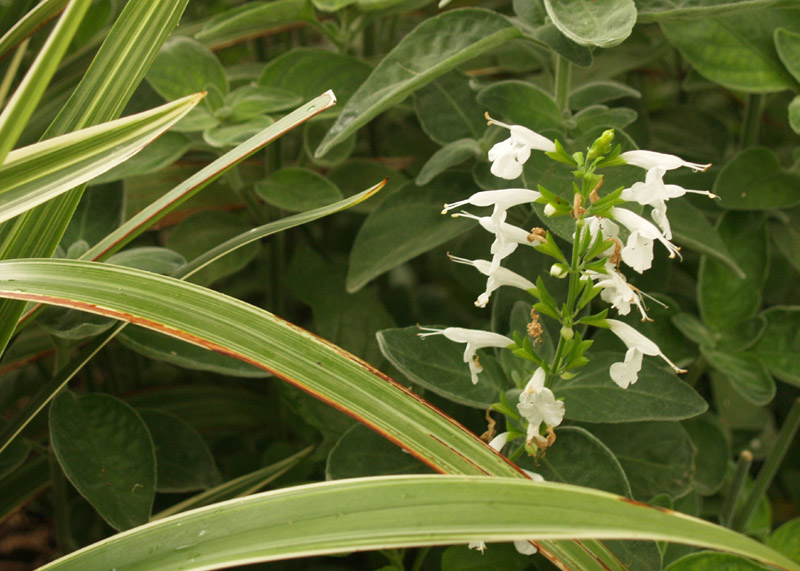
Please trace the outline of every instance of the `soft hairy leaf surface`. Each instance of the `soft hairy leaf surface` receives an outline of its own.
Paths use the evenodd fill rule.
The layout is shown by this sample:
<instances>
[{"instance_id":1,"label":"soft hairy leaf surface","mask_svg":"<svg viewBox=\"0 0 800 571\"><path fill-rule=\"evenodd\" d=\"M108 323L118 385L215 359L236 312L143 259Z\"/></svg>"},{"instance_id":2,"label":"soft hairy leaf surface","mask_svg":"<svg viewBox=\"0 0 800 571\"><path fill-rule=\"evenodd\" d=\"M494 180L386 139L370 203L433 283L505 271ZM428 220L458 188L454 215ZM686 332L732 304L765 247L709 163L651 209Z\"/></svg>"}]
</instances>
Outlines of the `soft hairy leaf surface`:
<instances>
[{"instance_id":1,"label":"soft hairy leaf surface","mask_svg":"<svg viewBox=\"0 0 800 571\"><path fill-rule=\"evenodd\" d=\"M637 13L633 0L611 0L604 2L595 2L591 0L545 0L544 4L548 15L561 32L568 38L580 45L607 48L615 46L623 42L630 34L636 21Z\"/></svg>"},{"instance_id":2,"label":"soft hairy leaf surface","mask_svg":"<svg viewBox=\"0 0 800 571\"><path fill-rule=\"evenodd\" d=\"M495 83L481 90L478 95L478 102L487 109L494 118L516 124L522 125L537 132L551 130L560 126L562 121L560 109L550 94L532 83L516 80L510 80ZM503 134L505 139L508 131L504 129Z\"/></svg>"},{"instance_id":3,"label":"soft hairy leaf surface","mask_svg":"<svg viewBox=\"0 0 800 571\"><path fill-rule=\"evenodd\" d=\"M763 147L751 147L738 154L725 165L715 181L713 192L721 197L721 205L728 209L743 210L766 210L786 208L800 204L800 174L784 170L779 164L776 154L770 149Z\"/></svg>"},{"instance_id":4,"label":"soft hairy leaf surface","mask_svg":"<svg viewBox=\"0 0 800 571\"><path fill-rule=\"evenodd\" d=\"M731 13L740 9L745 10L755 8L764 8L774 5L786 4L781 0L636 0L638 16L637 21L641 23L668 19L701 18L721 14Z\"/></svg>"},{"instance_id":5,"label":"soft hairy leaf surface","mask_svg":"<svg viewBox=\"0 0 800 571\"><path fill-rule=\"evenodd\" d=\"M297 167L286 167L275 172L265 179L255 184L256 192L267 202L281 209L293 212L301 212L317 208L342 199L341 191L330 180L314 171Z\"/></svg>"},{"instance_id":6,"label":"soft hairy leaf surface","mask_svg":"<svg viewBox=\"0 0 800 571\"><path fill-rule=\"evenodd\" d=\"M792 31L785 28L780 28L775 31L774 40L779 57L786 68L796 81L800 82L800 34L796 28Z\"/></svg>"},{"instance_id":7,"label":"soft hairy leaf surface","mask_svg":"<svg viewBox=\"0 0 800 571\"><path fill-rule=\"evenodd\" d=\"M316 151L316 156L323 156L333 147L383 111L405 99L409 95L456 66L492 48L520 35L519 30L510 24L506 18L494 12L471 8L448 11L436 17L427 19L400 41L394 49L378 64L342 110L338 119Z\"/></svg>"},{"instance_id":8,"label":"soft hairy leaf surface","mask_svg":"<svg viewBox=\"0 0 800 571\"><path fill-rule=\"evenodd\" d=\"M800 307L772 307L761 314L767 319L767 326L762 337L751 350L757 356L773 375L783 381L800 386L800 363L797 357L800 352Z\"/></svg>"},{"instance_id":9,"label":"soft hairy leaf surface","mask_svg":"<svg viewBox=\"0 0 800 571\"><path fill-rule=\"evenodd\" d=\"M434 141L443 145L464 138L479 139L487 128L484 116L485 108L476 101L475 92L470 88L470 77L457 72L449 72L421 89L414 94L415 110L423 131Z\"/></svg>"},{"instance_id":10,"label":"soft hairy leaf surface","mask_svg":"<svg viewBox=\"0 0 800 571\"><path fill-rule=\"evenodd\" d=\"M154 498L156 478L155 451L147 427L141 417L129 406L115 397L99 393L80 396L66 390L55 398L50 409L50 436L54 451L67 478L109 524L120 531L144 524L148 521Z\"/></svg>"},{"instance_id":11,"label":"soft hairy leaf surface","mask_svg":"<svg viewBox=\"0 0 800 571\"><path fill-rule=\"evenodd\" d=\"M697 451L694 486L699 493L706 496L716 493L722 486L727 474L728 464L731 454L730 440L725 427L716 417L709 413L694 418L682 421L681 424L689 435Z\"/></svg>"},{"instance_id":12,"label":"soft hairy leaf surface","mask_svg":"<svg viewBox=\"0 0 800 571\"><path fill-rule=\"evenodd\" d=\"M592 355L590 364L585 367L571 380L558 379L552 388L556 397L564 399L567 418L577 421L619 423L649 420L681 420L701 414L708 408L704 399L691 387L674 374L665 370L646 357L637 382L623 390L610 378L609 369L614 362L621 362L624 358L623 353L600 353Z\"/></svg>"}]
</instances>

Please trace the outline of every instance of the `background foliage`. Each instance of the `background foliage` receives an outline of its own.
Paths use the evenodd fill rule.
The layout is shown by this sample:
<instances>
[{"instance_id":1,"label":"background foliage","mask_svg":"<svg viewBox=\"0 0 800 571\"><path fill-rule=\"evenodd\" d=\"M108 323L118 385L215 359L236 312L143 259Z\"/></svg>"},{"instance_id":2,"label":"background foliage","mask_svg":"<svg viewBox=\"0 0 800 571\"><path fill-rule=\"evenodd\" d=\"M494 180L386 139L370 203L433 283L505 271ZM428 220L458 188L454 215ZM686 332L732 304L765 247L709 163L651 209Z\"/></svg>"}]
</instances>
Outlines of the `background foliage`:
<instances>
[{"instance_id":1,"label":"background foliage","mask_svg":"<svg viewBox=\"0 0 800 571\"><path fill-rule=\"evenodd\" d=\"M669 307L651 306L652 324L630 321L690 373L682 377L646 361L638 383L623 391L607 375L626 349L612 334L594 334L589 365L552 387L568 413L555 444L539 462L523 455L518 464L552 482L587 486L703 518L748 534L800 565L800 445L791 439L799 421L800 369L800 11L795 2L768 0L524 0L436 5L426 0L113 1L0 2L0 100L6 101L0 120L0 341L5 348L0 368L0 538L0 559L33 567L109 536L183 511L266 489L355 477L442 472L515 477L519 472L425 403L430 403L478 436L501 417L485 412L529 373L505 352L483 352L481 383L472 386L460 346L437 336L420 341L416 324L443 324L525 335L531 299L503 288L488 309L473 308L482 278L445 256L481 257L491 240L466 220L440 216L441 206L508 183L491 175L485 152L505 135L483 116L532 128L578 152L611 127L625 150L644 147L714 166L705 173L671 173L668 179L687 188L712 189L719 201L690 197L669 207L675 241L683 247L680 264L657 254L653 270L631 281ZM484 555L461 546L405 549L412 542L386 543L385 550L306 560L308 569L554 568L548 558L520 556L509 544L492 544ZM738 555L701 551L652 533L643 541L584 543L597 553L635 569L762 568ZM571 173L534 154L513 186L570 192ZM543 217L537 207L512 211L509 220L525 227L545 225L562 240L572 235L561 219ZM539 546L572 569L593 568L563 540ZM373 370L282 321L301 326L362 359L409 389L389 384ZM550 262L531 256L514 258L511 267L529 277L548 273ZM638 169L620 168L605 180L609 189L643 179ZM539 531L557 518L530 511ZM544 330L544 351L551 350L559 330ZM494 512L483 504L473 519L486 522ZM35 308L24 301L50 301L64 307ZM736 541L721 539L711 547L734 549ZM500 526L487 539L512 539ZM559 293L560 282L546 276L548 290ZM457 534L433 543L467 542ZM611 537L578 530L571 537ZM271 568L295 568L292 561L269 564ZM21 258L52 258L58 261L26 263ZM136 321L122 328L114 316ZM758 558L757 546L739 551Z\"/></svg>"}]
</instances>

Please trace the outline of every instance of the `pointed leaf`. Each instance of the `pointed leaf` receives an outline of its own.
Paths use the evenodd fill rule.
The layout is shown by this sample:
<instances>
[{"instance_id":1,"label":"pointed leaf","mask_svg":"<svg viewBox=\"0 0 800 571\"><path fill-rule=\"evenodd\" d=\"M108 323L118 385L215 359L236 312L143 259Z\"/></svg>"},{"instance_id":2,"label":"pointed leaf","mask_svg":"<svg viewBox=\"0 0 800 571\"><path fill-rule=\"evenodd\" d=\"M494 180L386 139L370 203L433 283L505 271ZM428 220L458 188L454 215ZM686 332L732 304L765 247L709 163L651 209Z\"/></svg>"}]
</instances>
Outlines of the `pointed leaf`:
<instances>
[{"instance_id":1,"label":"pointed leaf","mask_svg":"<svg viewBox=\"0 0 800 571\"><path fill-rule=\"evenodd\" d=\"M380 62L343 109L338 119L317 149L315 155L320 157L383 111L405 99L409 95L456 66L492 48L520 35L519 30L510 24L506 18L492 11L470 8L448 11L438 16L427 19L400 41L398 45Z\"/></svg>"}]
</instances>

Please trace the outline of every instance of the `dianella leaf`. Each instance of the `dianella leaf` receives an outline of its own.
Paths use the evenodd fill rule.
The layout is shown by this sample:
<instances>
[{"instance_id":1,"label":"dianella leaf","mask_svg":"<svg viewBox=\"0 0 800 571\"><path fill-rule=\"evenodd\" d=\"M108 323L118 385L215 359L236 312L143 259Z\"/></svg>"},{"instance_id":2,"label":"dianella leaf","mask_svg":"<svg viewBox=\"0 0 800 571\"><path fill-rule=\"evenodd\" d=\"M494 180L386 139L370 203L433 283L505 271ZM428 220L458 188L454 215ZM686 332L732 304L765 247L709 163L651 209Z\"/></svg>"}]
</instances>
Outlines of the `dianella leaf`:
<instances>
[{"instance_id":1,"label":"dianella leaf","mask_svg":"<svg viewBox=\"0 0 800 571\"><path fill-rule=\"evenodd\" d=\"M752 539L722 527L669 510L658 509L605 492L563 484L528 482L514 479L416 475L351 479L289 488L220 503L145 525L89 546L42 567L41 571L67 571L88 569L133 568L148 570L221 568L238 564L353 551L468 542L478 536L488 542L532 539L587 538L630 538L674 541L727 551L787 570L798 570L800 566L776 551Z\"/></svg>"},{"instance_id":2,"label":"dianella leaf","mask_svg":"<svg viewBox=\"0 0 800 571\"><path fill-rule=\"evenodd\" d=\"M396 47L380 62L344 107L337 121L329 131L315 152L316 157L323 156L380 113L403 100L414 92L458 65L492 48L519 36L521 32L504 17L492 11L471 8L449 11L423 22L398 43Z\"/></svg>"},{"instance_id":3,"label":"dianella leaf","mask_svg":"<svg viewBox=\"0 0 800 571\"><path fill-rule=\"evenodd\" d=\"M94 126L40 142L11 152L0 167L0 222L4 222L86 182L128 159L182 118L202 99L203 94L196 94L139 114Z\"/></svg>"},{"instance_id":4,"label":"dianella leaf","mask_svg":"<svg viewBox=\"0 0 800 571\"><path fill-rule=\"evenodd\" d=\"M15 23L0 39L0 56L8 52L51 19L67 5L67 0L43 0Z\"/></svg>"}]
</instances>

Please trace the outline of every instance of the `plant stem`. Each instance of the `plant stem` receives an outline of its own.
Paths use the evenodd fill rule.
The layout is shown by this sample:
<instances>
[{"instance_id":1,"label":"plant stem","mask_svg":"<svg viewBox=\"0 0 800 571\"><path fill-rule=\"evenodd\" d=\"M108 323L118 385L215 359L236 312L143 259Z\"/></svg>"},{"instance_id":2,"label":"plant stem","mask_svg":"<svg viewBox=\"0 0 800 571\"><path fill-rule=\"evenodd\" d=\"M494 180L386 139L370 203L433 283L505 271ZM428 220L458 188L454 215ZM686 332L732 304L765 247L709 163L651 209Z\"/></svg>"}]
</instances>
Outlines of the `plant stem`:
<instances>
[{"instance_id":1,"label":"plant stem","mask_svg":"<svg viewBox=\"0 0 800 571\"><path fill-rule=\"evenodd\" d=\"M420 570L425 559L431 548L429 547L425 547L417 549L417 553L412 565L411 571L418 571Z\"/></svg>"},{"instance_id":2,"label":"plant stem","mask_svg":"<svg viewBox=\"0 0 800 571\"><path fill-rule=\"evenodd\" d=\"M753 456L749 450L744 450L740 455L729 491L724 498L723 503L720 509L719 517L720 525L726 527L730 527L733 519L734 513L752 463Z\"/></svg>"},{"instance_id":3,"label":"plant stem","mask_svg":"<svg viewBox=\"0 0 800 571\"><path fill-rule=\"evenodd\" d=\"M740 146L741 149L756 145L758 141L761 115L761 108L763 99L763 95L759 94L748 94L745 106L745 111L743 119Z\"/></svg>"},{"instance_id":4,"label":"plant stem","mask_svg":"<svg viewBox=\"0 0 800 571\"><path fill-rule=\"evenodd\" d=\"M568 110L569 96L571 77L571 63L560 55L556 55L555 84L555 100L562 112Z\"/></svg>"},{"instance_id":5,"label":"plant stem","mask_svg":"<svg viewBox=\"0 0 800 571\"><path fill-rule=\"evenodd\" d=\"M752 488L749 493L742 508L737 512L730 527L737 531L743 530L755 512L759 503L772 481L800 426L800 398L796 398L791 408L778 437L764 464L760 470Z\"/></svg>"}]
</instances>

